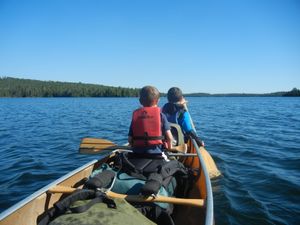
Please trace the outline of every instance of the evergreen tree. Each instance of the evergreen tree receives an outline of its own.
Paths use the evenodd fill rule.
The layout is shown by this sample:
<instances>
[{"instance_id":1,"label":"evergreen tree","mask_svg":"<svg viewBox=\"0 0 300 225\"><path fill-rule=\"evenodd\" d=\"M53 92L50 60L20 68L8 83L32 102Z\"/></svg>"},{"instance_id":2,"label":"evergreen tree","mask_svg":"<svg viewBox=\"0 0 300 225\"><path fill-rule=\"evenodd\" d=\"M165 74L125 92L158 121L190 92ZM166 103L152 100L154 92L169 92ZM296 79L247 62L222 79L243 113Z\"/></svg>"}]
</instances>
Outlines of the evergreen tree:
<instances>
[{"instance_id":1,"label":"evergreen tree","mask_svg":"<svg viewBox=\"0 0 300 225\"><path fill-rule=\"evenodd\" d=\"M296 88L293 88L292 90L284 94L284 96L289 97L299 97L300 95L300 90Z\"/></svg>"}]
</instances>

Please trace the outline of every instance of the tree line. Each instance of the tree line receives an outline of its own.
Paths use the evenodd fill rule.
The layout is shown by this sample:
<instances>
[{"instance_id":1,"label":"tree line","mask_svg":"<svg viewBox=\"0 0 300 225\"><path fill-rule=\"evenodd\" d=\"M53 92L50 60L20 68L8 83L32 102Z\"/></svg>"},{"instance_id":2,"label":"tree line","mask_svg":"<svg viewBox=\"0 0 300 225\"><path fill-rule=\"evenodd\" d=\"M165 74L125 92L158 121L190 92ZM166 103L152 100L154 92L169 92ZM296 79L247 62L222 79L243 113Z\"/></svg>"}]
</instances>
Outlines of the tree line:
<instances>
[{"instance_id":1,"label":"tree line","mask_svg":"<svg viewBox=\"0 0 300 225\"><path fill-rule=\"evenodd\" d=\"M300 90L296 88L294 88L290 91L283 94L285 95L282 96L289 97L293 97L300 96Z\"/></svg>"},{"instance_id":2,"label":"tree line","mask_svg":"<svg viewBox=\"0 0 300 225\"><path fill-rule=\"evenodd\" d=\"M184 96L195 97L300 97L300 90L296 88L294 88L290 91L285 91L269 93L261 94L242 93L236 93L218 94L199 93L195 93L187 94Z\"/></svg>"},{"instance_id":3,"label":"tree line","mask_svg":"<svg viewBox=\"0 0 300 225\"><path fill-rule=\"evenodd\" d=\"M140 89L134 88L129 88L106 86L102 85L90 84L77 83L65 82L43 81L27 79L23 79L8 77L0 77L0 97L137 97Z\"/></svg>"},{"instance_id":4,"label":"tree line","mask_svg":"<svg viewBox=\"0 0 300 225\"><path fill-rule=\"evenodd\" d=\"M67 82L43 81L28 79L24 79L8 77L0 77L0 97L138 97L139 91L141 89L135 88L130 88L116 87L92 84L75 83ZM244 93L220 94L196 93L187 94L184 96L195 97L210 96L221 97L225 96L238 97L263 96L261 97L270 96L300 96L300 90L294 87L291 91L285 92L279 92L264 94L242 94ZM166 93L161 93L161 96L166 96Z\"/></svg>"}]
</instances>

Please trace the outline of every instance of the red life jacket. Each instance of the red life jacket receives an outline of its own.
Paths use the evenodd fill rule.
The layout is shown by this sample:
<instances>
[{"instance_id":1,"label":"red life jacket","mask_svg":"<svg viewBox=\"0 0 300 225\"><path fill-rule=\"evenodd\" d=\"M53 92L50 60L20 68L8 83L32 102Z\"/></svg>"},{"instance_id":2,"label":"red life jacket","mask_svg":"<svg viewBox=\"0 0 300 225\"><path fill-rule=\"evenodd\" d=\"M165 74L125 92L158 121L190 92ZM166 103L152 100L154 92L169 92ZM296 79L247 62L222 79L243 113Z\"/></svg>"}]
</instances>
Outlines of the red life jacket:
<instances>
[{"instance_id":1,"label":"red life jacket","mask_svg":"<svg viewBox=\"0 0 300 225\"><path fill-rule=\"evenodd\" d=\"M143 107L139 109L138 109L133 112L132 122L133 140L133 147L146 147L159 145L163 144L163 140L164 138L162 135L161 119L160 108L158 107Z\"/></svg>"}]
</instances>

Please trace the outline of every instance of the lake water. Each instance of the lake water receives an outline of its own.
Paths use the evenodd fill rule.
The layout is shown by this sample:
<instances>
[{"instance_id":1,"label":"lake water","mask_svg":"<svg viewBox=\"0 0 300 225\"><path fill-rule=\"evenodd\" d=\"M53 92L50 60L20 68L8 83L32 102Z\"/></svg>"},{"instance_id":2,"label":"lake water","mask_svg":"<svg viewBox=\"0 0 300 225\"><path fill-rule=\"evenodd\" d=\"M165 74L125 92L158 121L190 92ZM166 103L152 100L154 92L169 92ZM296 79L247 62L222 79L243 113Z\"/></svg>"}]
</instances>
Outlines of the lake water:
<instances>
[{"instance_id":1,"label":"lake water","mask_svg":"<svg viewBox=\"0 0 300 225\"><path fill-rule=\"evenodd\" d=\"M188 98L190 111L198 132L205 142L207 150L211 153L223 175L222 177L212 181L214 198L214 208L216 225L227 224L300 224L300 98L264 97L196 97ZM0 98L0 211L4 210L54 180L87 162L91 160L96 156L81 155L77 152L81 137L96 137L109 139L119 144L125 143L127 139L127 133L132 111L139 106L137 98ZM166 103L166 99L162 98L160 104Z\"/></svg>"}]
</instances>

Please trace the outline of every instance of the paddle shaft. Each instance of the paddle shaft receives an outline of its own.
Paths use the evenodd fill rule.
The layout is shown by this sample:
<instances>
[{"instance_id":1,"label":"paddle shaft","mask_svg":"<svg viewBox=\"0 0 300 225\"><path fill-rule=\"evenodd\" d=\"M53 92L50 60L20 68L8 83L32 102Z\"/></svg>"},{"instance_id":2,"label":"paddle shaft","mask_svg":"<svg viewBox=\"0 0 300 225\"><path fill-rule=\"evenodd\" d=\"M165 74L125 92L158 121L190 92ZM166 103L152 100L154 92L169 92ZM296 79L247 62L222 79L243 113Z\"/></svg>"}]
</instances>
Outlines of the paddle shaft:
<instances>
[{"instance_id":1,"label":"paddle shaft","mask_svg":"<svg viewBox=\"0 0 300 225\"><path fill-rule=\"evenodd\" d=\"M124 145L120 146L110 141L105 139L95 138L83 138L80 145L79 149L80 153L87 154L98 154L103 151L107 151L120 150L118 149L125 150L130 150L134 149L130 146ZM168 151L185 152L185 146L175 146L170 150Z\"/></svg>"},{"instance_id":2,"label":"paddle shaft","mask_svg":"<svg viewBox=\"0 0 300 225\"><path fill-rule=\"evenodd\" d=\"M108 197L124 199L131 202L152 202L169 203L173 204L186 205L198 207L203 207L204 205L204 200L202 199L190 199L180 198L161 196L154 196L156 197L148 196L147 197L140 195L129 195L116 193L111 191L106 191L108 192L105 192ZM71 193L78 189L70 187L58 185L54 187L49 189L50 194L51 193Z\"/></svg>"}]
</instances>

